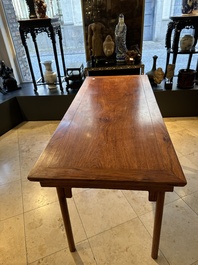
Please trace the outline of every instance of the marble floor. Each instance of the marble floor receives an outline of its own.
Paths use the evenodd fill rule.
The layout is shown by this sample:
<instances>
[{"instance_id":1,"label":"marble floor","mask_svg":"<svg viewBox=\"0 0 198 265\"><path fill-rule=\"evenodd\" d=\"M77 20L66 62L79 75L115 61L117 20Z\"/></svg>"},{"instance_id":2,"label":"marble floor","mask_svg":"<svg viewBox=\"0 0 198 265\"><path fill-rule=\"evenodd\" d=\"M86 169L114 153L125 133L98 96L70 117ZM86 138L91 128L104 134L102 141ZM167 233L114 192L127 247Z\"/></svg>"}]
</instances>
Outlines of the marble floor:
<instances>
[{"instance_id":1,"label":"marble floor","mask_svg":"<svg viewBox=\"0 0 198 265\"><path fill-rule=\"evenodd\" d=\"M150 257L155 204L147 201L147 192L133 191L83 189L74 190L72 199L68 200L77 250L74 254L69 251L55 189L51 188L41 188L38 183L32 183L27 180L27 174L48 142L53 132L58 125L58 121L30 122L25 122L0 137L0 265L75 265L130 265L152 265L156 264L167 265L198 265L198 138L198 117L190 118L164 118L188 182L187 186L175 189L174 193L167 193L165 203L159 255L158 259L154 260Z\"/></svg>"}]
</instances>

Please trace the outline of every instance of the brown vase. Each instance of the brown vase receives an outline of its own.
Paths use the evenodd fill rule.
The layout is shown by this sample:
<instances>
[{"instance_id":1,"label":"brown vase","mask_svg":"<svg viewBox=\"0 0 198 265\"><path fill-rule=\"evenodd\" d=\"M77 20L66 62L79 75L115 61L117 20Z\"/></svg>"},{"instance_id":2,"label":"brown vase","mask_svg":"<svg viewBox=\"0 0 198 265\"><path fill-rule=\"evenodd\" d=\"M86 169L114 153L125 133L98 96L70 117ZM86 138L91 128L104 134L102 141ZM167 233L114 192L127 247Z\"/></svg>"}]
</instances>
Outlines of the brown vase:
<instances>
[{"instance_id":1,"label":"brown vase","mask_svg":"<svg viewBox=\"0 0 198 265\"><path fill-rule=\"evenodd\" d=\"M37 18L37 16L35 10L34 0L26 0L27 6L28 4L29 12L29 18L32 19Z\"/></svg>"},{"instance_id":2,"label":"brown vase","mask_svg":"<svg viewBox=\"0 0 198 265\"><path fill-rule=\"evenodd\" d=\"M154 73L156 70L156 64L158 56L154 55L156 56L153 56L153 65L151 70L146 73L147 77L148 75L149 80L152 85L155 84L154 81Z\"/></svg>"},{"instance_id":3,"label":"brown vase","mask_svg":"<svg viewBox=\"0 0 198 265\"><path fill-rule=\"evenodd\" d=\"M181 69L179 72L178 76L178 80L177 87L183 89L189 89L193 88L196 81L196 71L192 69Z\"/></svg>"}]
</instances>

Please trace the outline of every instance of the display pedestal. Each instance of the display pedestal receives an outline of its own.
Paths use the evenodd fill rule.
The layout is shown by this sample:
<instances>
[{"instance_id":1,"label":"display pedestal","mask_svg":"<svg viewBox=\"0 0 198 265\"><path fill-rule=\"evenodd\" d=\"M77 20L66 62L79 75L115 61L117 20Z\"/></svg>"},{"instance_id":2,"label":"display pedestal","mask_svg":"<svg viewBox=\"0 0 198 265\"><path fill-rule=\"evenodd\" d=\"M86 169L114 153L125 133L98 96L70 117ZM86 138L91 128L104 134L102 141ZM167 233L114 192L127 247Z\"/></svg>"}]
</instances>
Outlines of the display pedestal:
<instances>
[{"instance_id":1,"label":"display pedestal","mask_svg":"<svg viewBox=\"0 0 198 265\"><path fill-rule=\"evenodd\" d=\"M52 43L55 62L56 65L58 82L60 87L60 90L63 91L62 83L62 79L61 75L56 46L56 34L58 35L61 54L64 77L65 79L66 74L66 70L63 51L62 40L61 26L60 25L59 18L41 18L37 19L19 20L19 29L22 41L22 43L25 49L29 65L35 92L37 91L37 84L34 73L28 48L26 40L28 36L29 32L31 36L34 43L37 59L41 76L41 81L44 85L45 82L41 63L39 51L36 38L39 33L46 32L48 37L51 39Z\"/></svg>"},{"instance_id":2,"label":"display pedestal","mask_svg":"<svg viewBox=\"0 0 198 265\"><path fill-rule=\"evenodd\" d=\"M171 22L169 22L167 31L166 36L166 43L167 53L166 66L165 77L167 72L167 67L169 63L170 58L170 54L172 54L172 64L176 64L177 55L180 54L187 54L189 55L186 69L190 69L192 56L198 52L195 47L197 43L198 33L198 16L192 15L185 15L181 16L177 16L171 17L170 16ZM189 51L183 51L179 49L179 47L180 35L183 29L194 29L194 43L192 47ZM198 71L198 63L196 67L197 73ZM172 36L172 31L174 30L173 39Z\"/></svg>"}]
</instances>

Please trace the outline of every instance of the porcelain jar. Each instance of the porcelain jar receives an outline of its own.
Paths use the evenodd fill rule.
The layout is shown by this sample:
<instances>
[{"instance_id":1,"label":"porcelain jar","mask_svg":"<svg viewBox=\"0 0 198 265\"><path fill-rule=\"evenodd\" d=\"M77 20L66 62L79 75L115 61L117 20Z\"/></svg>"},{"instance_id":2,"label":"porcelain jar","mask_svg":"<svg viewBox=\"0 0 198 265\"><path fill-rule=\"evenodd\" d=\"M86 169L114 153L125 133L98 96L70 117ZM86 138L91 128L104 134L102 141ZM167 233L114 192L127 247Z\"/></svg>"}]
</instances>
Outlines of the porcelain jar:
<instances>
[{"instance_id":1,"label":"porcelain jar","mask_svg":"<svg viewBox=\"0 0 198 265\"><path fill-rule=\"evenodd\" d=\"M177 87L180 88L185 89L189 89L193 88L196 81L196 74L197 72L195 70L191 69L181 69L178 74L178 80Z\"/></svg>"},{"instance_id":2,"label":"porcelain jar","mask_svg":"<svg viewBox=\"0 0 198 265\"><path fill-rule=\"evenodd\" d=\"M56 89L57 77L57 75L54 71L53 73L52 66L52 61L44 61L43 64L45 67L44 79L46 83L47 84L49 89Z\"/></svg>"}]
</instances>

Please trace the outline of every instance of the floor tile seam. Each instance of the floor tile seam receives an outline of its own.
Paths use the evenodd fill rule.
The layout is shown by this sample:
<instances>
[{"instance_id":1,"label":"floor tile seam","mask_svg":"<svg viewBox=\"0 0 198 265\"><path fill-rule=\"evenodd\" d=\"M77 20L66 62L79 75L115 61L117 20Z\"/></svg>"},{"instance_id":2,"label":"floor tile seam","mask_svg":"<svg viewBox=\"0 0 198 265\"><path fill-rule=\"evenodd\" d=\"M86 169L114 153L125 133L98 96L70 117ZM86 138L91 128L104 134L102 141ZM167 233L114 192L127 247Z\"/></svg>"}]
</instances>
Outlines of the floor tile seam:
<instances>
[{"instance_id":1,"label":"floor tile seam","mask_svg":"<svg viewBox=\"0 0 198 265\"><path fill-rule=\"evenodd\" d=\"M34 211L42 208L48 206L52 204L57 204L58 202L58 198L56 201L48 203L44 205L28 210L22 212L25 214L26 214L30 213Z\"/></svg>"},{"instance_id":2,"label":"floor tile seam","mask_svg":"<svg viewBox=\"0 0 198 265\"><path fill-rule=\"evenodd\" d=\"M22 216L23 220L23 224L24 238L25 250L25 254L27 263L28 265L28 255L27 240L26 230L25 221L25 217L24 204L23 195L23 191L22 194L22 200L23 214ZM22 188L22 180L21 182L21 190Z\"/></svg>"},{"instance_id":3,"label":"floor tile seam","mask_svg":"<svg viewBox=\"0 0 198 265\"><path fill-rule=\"evenodd\" d=\"M185 128L180 128L175 130L174 128L172 132L172 129L171 128L169 129L167 125L168 134L169 132L170 137L172 137L179 133L183 133L181 132L187 129Z\"/></svg>"},{"instance_id":4,"label":"floor tile seam","mask_svg":"<svg viewBox=\"0 0 198 265\"><path fill-rule=\"evenodd\" d=\"M193 161L188 158L188 156L194 154L194 151L189 152L191 151L189 151L184 153L185 152L182 152L179 150L180 148L175 147L173 143L174 148L176 152L177 153L178 153L180 157L185 157L189 159L187 160L191 160L189 161L194 164L196 167L197 165L196 164L192 162ZM198 155L198 150L197 153Z\"/></svg>"},{"instance_id":5,"label":"floor tile seam","mask_svg":"<svg viewBox=\"0 0 198 265\"><path fill-rule=\"evenodd\" d=\"M19 129L17 130L18 142L19 158L19 162L20 178L21 189L22 203L23 213L25 213L24 203L24 199L23 186L22 181L23 183L22 178L23 180L22 175L22 165L21 167L22 163L22 156L20 150L19 135ZM23 222L24 220L24 215L23 217Z\"/></svg>"},{"instance_id":6,"label":"floor tile seam","mask_svg":"<svg viewBox=\"0 0 198 265\"><path fill-rule=\"evenodd\" d=\"M169 202L164 202L164 208L167 206L172 204L180 200L182 200L182 197L178 194L175 192L177 191L173 191L178 195L179 198L172 200Z\"/></svg>"},{"instance_id":7,"label":"floor tile seam","mask_svg":"<svg viewBox=\"0 0 198 265\"><path fill-rule=\"evenodd\" d=\"M96 261L96 257L95 256L89 240L85 227L80 214L78 209L77 204L74 197L73 198L74 204L76 208L76 210L77 212L82 226L85 234L86 236L86 240L87 240L91 250L94 260ZM83 190L82 192L84 192ZM84 239L83 241L85 241Z\"/></svg>"},{"instance_id":8,"label":"floor tile seam","mask_svg":"<svg viewBox=\"0 0 198 265\"><path fill-rule=\"evenodd\" d=\"M143 214L139 216L139 218L141 222L145 228L151 236L152 237L153 237L153 233L151 234L150 232L144 224L144 222L143 222L141 217L145 217L143 216L146 215L152 212L153 212L153 221L154 223L156 210L155 208L154 210ZM175 200L168 203L164 203L163 212L162 220L162 224L161 229L163 226L163 220L165 213L167 207L172 204L178 201L183 201L182 198L177 198L179 199L175 199ZM188 206L186 203L185 204Z\"/></svg>"},{"instance_id":9,"label":"floor tile seam","mask_svg":"<svg viewBox=\"0 0 198 265\"><path fill-rule=\"evenodd\" d=\"M79 211L77 205L75 198L76 197L73 197L73 201L77 212L82 226L87 239L88 239L88 237L84 224Z\"/></svg>"},{"instance_id":10,"label":"floor tile seam","mask_svg":"<svg viewBox=\"0 0 198 265\"><path fill-rule=\"evenodd\" d=\"M197 190L187 194L187 195L182 196L181 199L183 199L196 193L198 193L198 188Z\"/></svg>"},{"instance_id":11,"label":"floor tile seam","mask_svg":"<svg viewBox=\"0 0 198 265\"><path fill-rule=\"evenodd\" d=\"M174 201L169 203L169 204L164 205L163 216L164 216L166 209L166 207L177 202L178 200L178 202L181 201L183 201L181 202L185 204L185 205L192 213L193 214L198 217L198 213L195 212L191 207L191 206L186 203L182 198L178 198L178 199ZM179 206L178 206L179 208L181 207Z\"/></svg>"},{"instance_id":12,"label":"floor tile seam","mask_svg":"<svg viewBox=\"0 0 198 265\"><path fill-rule=\"evenodd\" d=\"M127 195L126 197L123 190L119 190L122 194L126 201L129 207L132 209L136 216L130 219L132 219L136 217L138 217L138 215L135 210L130 203L127 197Z\"/></svg>"},{"instance_id":13,"label":"floor tile seam","mask_svg":"<svg viewBox=\"0 0 198 265\"><path fill-rule=\"evenodd\" d=\"M189 196L193 195L193 193L188 195L187 195L183 197L182 196L182 201L196 214L198 217L198 212L197 212L192 208L191 204L190 204L184 200L184 198ZM196 190L196 192L197 192L197 191Z\"/></svg>"},{"instance_id":14,"label":"floor tile seam","mask_svg":"<svg viewBox=\"0 0 198 265\"><path fill-rule=\"evenodd\" d=\"M129 201L126 195L123 193L123 194L125 197L127 201L131 207L134 211L136 215L136 217L140 217L145 214L147 214L154 211L155 209L150 210L144 213L142 213L138 214ZM152 203L152 202L151 201L151 203Z\"/></svg>"},{"instance_id":15,"label":"floor tile seam","mask_svg":"<svg viewBox=\"0 0 198 265\"><path fill-rule=\"evenodd\" d=\"M96 234L89 237L88 238L89 243L91 247L90 240L93 239L95 237L107 232L113 229L122 225L130 222L135 219L138 219L141 223L147 232L147 233L151 240L153 239L153 235L152 234L151 235L149 231L140 218L138 216L132 219L117 225L117 226L109 228L109 229L102 231L101 232ZM165 260L166 260L169 265L171 265L168 261L162 250L161 251L160 247L159 245L159 250L163 256Z\"/></svg>"},{"instance_id":16,"label":"floor tile seam","mask_svg":"<svg viewBox=\"0 0 198 265\"><path fill-rule=\"evenodd\" d=\"M2 185L0 185L0 187L5 186L12 185L14 183L18 183L16 182L20 183L20 188L21 188L20 193L21 197L20 195L20 199L22 207L22 212L15 215L9 216L11 217L1 219L0 221L7 220L10 218L16 217L17 216L23 214L23 197L22 193L21 178L21 171L20 174L20 178L16 180L14 180L8 183L6 183ZM19 166L19 172L20 170L20 153L18 152ZM19 150L19 142L17 139L18 150ZM16 129L17 138L18 140L18 132Z\"/></svg>"},{"instance_id":17,"label":"floor tile seam","mask_svg":"<svg viewBox=\"0 0 198 265\"><path fill-rule=\"evenodd\" d=\"M88 236L86 232L86 230L83 224L83 220L81 218L80 212L78 211L78 207L76 202L75 197L73 197L76 208L80 219L82 224L85 231L85 233L88 239ZM132 208L132 209L136 216L133 217L127 220L127 221L131 220L132 220L137 217L139 216L137 214L130 204L126 198L123 193L122 194L124 197L130 208ZM123 191L121 190L117 190L120 191L122 192ZM85 190L86 191L81 191L83 192L87 191ZM125 223L126 221L122 222ZM115 228L117 226L116 224ZM111 190L110 188L109 190Z\"/></svg>"},{"instance_id":18,"label":"floor tile seam","mask_svg":"<svg viewBox=\"0 0 198 265\"><path fill-rule=\"evenodd\" d=\"M194 131L191 131L190 128L185 128L185 131L189 132L191 136L192 135L194 138L198 138L198 133Z\"/></svg>"},{"instance_id":19,"label":"floor tile seam","mask_svg":"<svg viewBox=\"0 0 198 265\"><path fill-rule=\"evenodd\" d=\"M198 213L196 213L193 209L187 202L183 201L193 212L193 213L197 215L198 218Z\"/></svg>"},{"instance_id":20,"label":"floor tile seam","mask_svg":"<svg viewBox=\"0 0 198 265\"><path fill-rule=\"evenodd\" d=\"M50 205L54 203L58 203L58 199L52 202L49 202L48 204L48 202L45 204L41 206L36 207L28 210L23 210L24 214L26 214L39 209L43 207L49 206Z\"/></svg>"},{"instance_id":21,"label":"floor tile seam","mask_svg":"<svg viewBox=\"0 0 198 265\"><path fill-rule=\"evenodd\" d=\"M2 219L0 219L0 223L6 221L10 220L8 219L16 218L16 217L24 215L23 211L22 213L19 213L15 215Z\"/></svg>"},{"instance_id":22,"label":"floor tile seam","mask_svg":"<svg viewBox=\"0 0 198 265\"><path fill-rule=\"evenodd\" d=\"M83 193L93 188L82 188L84 189L78 192L73 194L73 192L72 192L72 196L73 198L78 196L78 195ZM75 188L75 186L73 189L77 190L80 188ZM70 190L72 191L72 189Z\"/></svg>"},{"instance_id":23,"label":"floor tile seam","mask_svg":"<svg viewBox=\"0 0 198 265\"><path fill-rule=\"evenodd\" d=\"M144 223L141 218L139 218L140 221L143 226L147 232L148 234L151 238L152 241L153 239L153 232L154 226L151 233L150 232L146 225ZM160 243L159 245L159 249L160 251L163 255L166 260L168 259L166 259L164 254L160 248ZM154 213L153 218L153 222L154 224L155 216L155 211L152 213ZM164 213L164 208L163 210L163 215ZM145 215L148 215L146 214L148 213L144 214ZM141 216L140 217L142 217L144 215ZM163 218L162 221L163 223ZM159 234L161 235L161 233ZM161 236L159 237L161 238Z\"/></svg>"},{"instance_id":24,"label":"floor tile seam","mask_svg":"<svg viewBox=\"0 0 198 265\"><path fill-rule=\"evenodd\" d=\"M4 183L1 184L0 182L0 188L5 185L8 185L15 182L20 182L21 181L21 177L18 179L17 179Z\"/></svg>"},{"instance_id":25,"label":"floor tile seam","mask_svg":"<svg viewBox=\"0 0 198 265\"><path fill-rule=\"evenodd\" d=\"M168 133L169 133L171 140L172 138L172 137L187 130L184 126L183 128L178 129L177 131L171 132L171 129L168 129Z\"/></svg>"},{"instance_id":26,"label":"floor tile seam","mask_svg":"<svg viewBox=\"0 0 198 265\"><path fill-rule=\"evenodd\" d=\"M68 247L65 247L58 250L49 254L38 259L34 260L30 262L28 260L28 256L27 259L27 265L31 265L35 263L35 262L39 262L37 263L40 264L40 260L42 260L46 258L56 254L62 251L69 249L69 245ZM27 254L27 249L26 252Z\"/></svg>"},{"instance_id":27,"label":"floor tile seam","mask_svg":"<svg viewBox=\"0 0 198 265\"><path fill-rule=\"evenodd\" d=\"M127 223L131 222L136 219L139 219L141 221L139 217L137 216L135 217L130 219L118 224L114 226L109 227L111 228L104 229L104 230L97 233L93 235L87 236L87 239L90 240L95 237L107 232L112 230Z\"/></svg>"}]
</instances>

